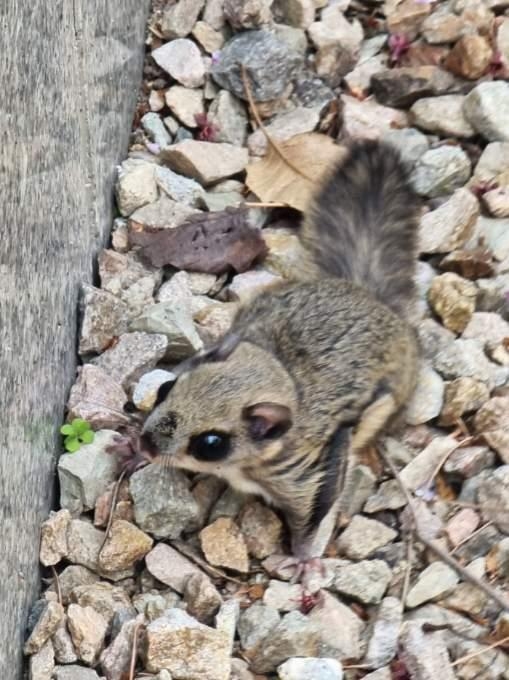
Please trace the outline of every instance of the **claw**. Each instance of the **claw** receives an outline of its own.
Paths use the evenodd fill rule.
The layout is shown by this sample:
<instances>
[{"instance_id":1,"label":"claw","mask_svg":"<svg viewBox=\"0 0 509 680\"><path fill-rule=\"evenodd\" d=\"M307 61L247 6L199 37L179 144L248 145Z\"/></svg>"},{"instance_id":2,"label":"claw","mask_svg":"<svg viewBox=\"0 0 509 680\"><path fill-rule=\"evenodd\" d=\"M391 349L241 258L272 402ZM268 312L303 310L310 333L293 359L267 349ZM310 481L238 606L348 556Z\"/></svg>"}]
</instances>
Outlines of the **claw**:
<instances>
[{"instance_id":1,"label":"claw","mask_svg":"<svg viewBox=\"0 0 509 680\"><path fill-rule=\"evenodd\" d=\"M300 583L302 584L304 595L312 595L317 593L321 588L321 583L316 581L320 581L325 577L326 573L325 567L321 558L317 557L306 559L299 559L298 557L290 556L281 561L277 566L278 571L294 567L295 571L290 580L290 584Z\"/></svg>"}]
</instances>

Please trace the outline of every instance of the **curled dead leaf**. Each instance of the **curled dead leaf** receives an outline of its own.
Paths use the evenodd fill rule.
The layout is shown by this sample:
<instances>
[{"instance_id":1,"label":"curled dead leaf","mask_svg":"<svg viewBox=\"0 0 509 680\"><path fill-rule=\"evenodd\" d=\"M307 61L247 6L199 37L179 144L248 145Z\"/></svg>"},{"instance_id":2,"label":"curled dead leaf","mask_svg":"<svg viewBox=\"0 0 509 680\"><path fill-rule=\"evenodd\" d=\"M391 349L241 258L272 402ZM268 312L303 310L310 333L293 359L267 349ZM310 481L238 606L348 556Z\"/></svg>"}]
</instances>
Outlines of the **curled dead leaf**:
<instances>
[{"instance_id":1,"label":"curled dead leaf","mask_svg":"<svg viewBox=\"0 0 509 680\"><path fill-rule=\"evenodd\" d=\"M260 229L250 224L247 210L243 208L237 209L230 208L223 211L212 213L199 213L188 218L183 224L171 229L152 229L131 221L129 237L131 244L141 248L141 255L155 267L169 265L190 271L218 274L233 269L240 274L250 268L254 262L266 255L267 248Z\"/></svg>"},{"instance_id":2,"label":"curled dead leaf","mask_svg":"<svg viewBox=\"0 0 509 680\"><path fill-rule=\"evenodd\" d=\"M279 152L270 145L266 156L261 160L248 165L246 183L249 188L261 201L282 203L301 211L305 211L311 197L319 185L321 180L334 163L340 160L345 152L344 147L339 146L329 137L315 132L297 135L286 141L278 143Z\"/></svg>"}]
</instances>

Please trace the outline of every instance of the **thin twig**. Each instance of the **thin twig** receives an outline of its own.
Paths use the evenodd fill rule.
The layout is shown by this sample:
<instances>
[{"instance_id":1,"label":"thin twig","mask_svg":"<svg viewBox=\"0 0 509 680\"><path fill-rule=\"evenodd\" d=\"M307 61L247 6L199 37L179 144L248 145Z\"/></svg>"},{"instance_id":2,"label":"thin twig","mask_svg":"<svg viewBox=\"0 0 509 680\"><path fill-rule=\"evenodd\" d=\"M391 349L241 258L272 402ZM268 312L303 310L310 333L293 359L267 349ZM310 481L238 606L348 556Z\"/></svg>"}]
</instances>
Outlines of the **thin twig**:
<instances>
[{"instance_id":1,"label":"thin twig","mask_svg":"<svg viewBox=\"0 0 509 680\"><path fill-rule=\"evenodd\" d=\"M190 560L199 566L212 577L225 579L243 587L246 583L228 575L221 570L211 566L194 552L185 542L175 539L170 544L173 548L182 554Z\"/></svg>"},{"instance_id":2,"label":"thin twig","mask_svg":"<svg viewBox=\"0 0 509 680\"><path fill-rule=\"evenodd\" d=\"M250 208L286 208L291 207L288 203L276 202L244 202L243 205Z\"/></svg>"},{"instance_id":3,"label":"thin twig","mask_svg":"<svg viewBox=\"0 0 509 680\"><path fill-rule=\"evenodd\" d=\"M451 455L460 448L467 444L471 443L474 438L475 437L469 436L458 442L456 446L447 451L441 459L433 471L430 477L424 486L427 489L432 487L434 480L440 471L442 467Z\"/></svg>"},{"instance_id":4,"label":"thin twig","mask_svg":"<svg viewBox=\"0 0 509 680\"><path fill-rule=\"evenodd\" d=\"M508 642L509 642L509 636L508 636L492 644L487 646L480 650L475 651L468 654L459 658L450 664L453 667L465 662L490 650L501 646Z\"/></svg>"},{"instance_id":5,"label":"thin twig","mask_svg":"<svg viewBox=\"0 0 509 680\"><path fill-rule=\"evenodd\" d=\"M133 638L129 671L129 680L134 680L135 674L135 670L137 651L137 644L138 632L141 626L143 625L142 622L138 622L135 626L133 634Z\"/></svg>"},{"instance_id":6,"label":"thin twig","mask_svg":"<svg viewBox=\"0 0 509 680\"><path fill-rule=\"evenodd\" d=\"M58 574L54 566L51 566L51 567L55 582L55 587L59 604L63 606L62 594Z\"/></svg>"},{"instance_id":7,"label":"thin twig","mask_svg":"<svg viewBox=\"0 0 509 680\"><path fill-rule=\"evenodd\" d=\"M244 65L240 63L240 68L243 84L250 110L254 119L266 138L268 143L287 165L295 172L310 182L315 183L315 178L310 177L288 159L284 152L277 142L271 137L263 123L256 107L249 82L247 71Z\"/></svg>"},{"instance_id":8,"label":"thin twig","mask_svg":"<svg viewBox=\"0 0 509 680\"><path fill-rule=\"evenodd\" d=\"M109 535L113 521L114 513L119 491L121 484L125 477L127 470L123 469L116 483L113 491L112 498L108 520L104 538L101 545L99 552L99 556L100 556L105 544L109 537Z\"/></svg>"},{"instance_id":9,"label":"thin twig","mask_svg":"<svg viewBox=\"0 0 509 680\"><path fill-rule=\"evenodd\" d=\"M407 549L407 566L405 571L405 575L403 583L401 599L402 603L406 602L406 598L408 593L412 568L413 548L413 535L412 533L408 536Z\"/></svg>"},{"instance_id":10,"label":"thin twig","mask_svg":"<svg viewBox=\"0 0 509 680\"><path fill-rule=\"evenodd\" d=\"M411 513L413 517L415 534L420 542L434 553L441 561L445 563L457 572L466 581L468 581L479 588L499 605L504 610L509 611L509 600L495 589L464 568L461 564L447 552L442 547L439 543L424 536L419 527L418 517L415 508L413 499L408 489L403 482L397 469L381 444L379 447L379 453L387 466L388 466L406 498Z\"/></svg>"}]
</instances>

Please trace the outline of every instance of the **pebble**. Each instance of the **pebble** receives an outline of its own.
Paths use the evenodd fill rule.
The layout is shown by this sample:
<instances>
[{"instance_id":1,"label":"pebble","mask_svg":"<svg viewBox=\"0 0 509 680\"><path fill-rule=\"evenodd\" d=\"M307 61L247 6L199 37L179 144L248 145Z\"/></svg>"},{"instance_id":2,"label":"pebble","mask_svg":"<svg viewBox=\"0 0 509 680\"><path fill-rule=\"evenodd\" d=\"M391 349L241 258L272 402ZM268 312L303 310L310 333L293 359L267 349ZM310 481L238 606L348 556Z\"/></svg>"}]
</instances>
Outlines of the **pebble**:
<instances>
[{"instance_id":1,"label":"pebble","mask_svg":"<svg viewBox=\"0 0 509 680\"><path fill-rule=\"evenodd\" d=\"M225 635L219 631L204 625L180 609L170 609L160 618L150 623L146 629L145 663L147 671L156 673L164 669L168 670L172 677L181 678L196 678L205 677L209 680L230 680L230 652Z\"/></svg>"},{"instance_id":2,"label":"pebble","mask_svg":"<svg viewBox=\"0 0 509 680\"><path fill-rule=\"evenodd\" d=\"M489 213L495 217L509 217L509 186L502 186L484 193L482 197L483 204L485 205Z\"/></svg>"},{"instance_id":3,"label":"pebble","mask_svg":"<svg viewBox=\"0 0 509 680\"><path fill-rule=\"evenodd\" d=\"M445 59L444 64L446 68L457 76L471 80L475 80L481 77L489 67L493 57L492 49L489 42L485 37L478 35L463 35L456 43Z\"/></svg>"},{"instance_id":4,"label":"pebble","mask_svg":"<svg viewBox=\"0 0 509 680\"><path fill-rule=\"evenodd\" d=\"M135 211L131 216L131 224L135 223L150 229L167 229L177 227L187 220L187 218L198 212L189 207L171 199L163 193L157 201L141 208ZM172 149L177 145L173 145L167 149ZM163 149L161 155L165 153Z\"/></svg>"},{"instance_id":5,"label":"pebble","mask_svg":"<svg viewBox=\"0 0 509 680\"><path fill-rule=\"evenodd\" d=\"M108 533L108 537L101 551L99 558L99 563L104 572L128 569L141 559L149 552L153 545L153 541L149 536L139 529L133 524L124 520L114 520Z\"/></svg>"},{"instance_id":6,"label":"pebble","mask_svg":"<svg viewBox=\"0 0 509 680\"><path fill-rule=\"evenodd\" d=\"M223 28L226 22L224 15L224 0L206 0L202 18L217 31Z\"/></svg>"},{"instance_id":7,"label":"pebble","mask_svg":"<svg viewBox=\"0 0 509 680\"><path fill-rule=\"evenodd\" d=\"M463 112L464 96L452 94L448 95L426 98L422 98L415 102L411 108L411 114L415 125L420 128L446 137L456 137L467 138L475 135L475 131L468 121L465 117Z\"/></svg>"},{"instance_id":8,"label":"pebble","mask_svg":"<svg viewBox=\"0 0 509 680\"><path fill-rule=\"evenodd\" d=\"M390 130L385 134L385 140L397 149L403 161L408 167L412 168L420 158L429 148L429 142L426 136L420 131L413 128L398 129Z\"/></svg>"},{"instance_id":9,"label":"pebble","mask_svg":"<svg viewBox=\"0 0 509 680\"><path fill-rule=\"evenodd\" d=\"M466 340L460 338L441 349L434 359L434 368L446 379L455 379L461 377L470 377L484 383L491 388L505 383L508 377L507 367L498 367L487 359L481 345L475 340Z\"/></svg>"},{"instance_id":10,"label":"pebble","mask_svg":"<svg viewBox=\"0 0 509 680\"><path fill-rule=\"evenodd\" d=\"M317 127L320 118L318 109L306 107L296 107L295 109L277 116L270 124L266 126L266 130L270 137L276 141L281 142L285 141L296 135L311 132ZM258 129L248 137L248 147L251 155L262 156L266 154L268 144L267 139L262 130Z\"/></svg>"},{"instance_id":11,"label":"pebble","mask_svg":"<svg viewBox=\"0 0 509 680\"><path fill-rule=\"evenodd\" d=\"M496 396L484 403L477 412L474 418L474 425L475 431L481 435L484 442L490 446L498 455L504 463L509 464L509 396Z\"/></svg>"},{"instance_id":12,"label":"pebble","mask_svg":"<svg viewBox=\"0 0 509 680\"><path fill-rule=\"evenodd\" d=\"M118 633L100 656L100 665L108 680L122 680L129 671L130 664L132 655L135 630L140 627L143 622L143 616L138 616L137 618L125 622ZM138 649L140 645L138 640Z\"/></svg>"},{"instance_id":13,"label":"pebble","mask_svg":"<svg viewBox=\"0 0 509 680\"><path fill-rule=\"evenodd\" d=\"M141 125L147 134L155 144L162 148L170 144L172 139L160 116L156 113L152 112L147 112L141 119Z\"/></svg>"},{"instance_id":14,"label":"pebble","mask_svg":"<svg viewBox=\"0 0 509 680\"><path fill-rule=\"evenodd\" d=\"M227 90L220 90L219 92L209 107L208 118L213 126L217 127L214 136L214 141L232 144L236 146L243 146L246 140L248 123L245 109L243 103L236 97Z\"/></svg>"},{"instance_id":15,"label":"pebble","mask_svg":"<svg viewBox=\"0 0 509 680\"><path fill-rule=\"evenodd\" d=\"M262 559L277 552L280 547L283 531L283 524L275 512L263 504L257 501L252 501L243 508L239 517L240 528L246 544L249 554L258 559Z\"/></svg>"},{"instance_id":16,"label":"pebble","mask_svg":"<svg viewBox=\"0 0 509 680\"><path fill-rule=\"evenodd\" d=\"M364 36L362 25L358 20L348 21L344 15L340 5L329 5L321 11L321 21L314 22L308 28L308 33L311 41L318 50L330 47L340 46L352 54L358 53Z\"/></svg>"},{"instance_id":17,"label":"pebble","mask_svg":"<svg viewBox=\"0 0 509 680\"><path fill-rule=\"evenodd\" d=\"M479 381L469 377L461 377L446 384L444 395L444 402L440 417L439 424L446 426L453 426L462 416L478 409L489 399L489 391L486 385Z\"/></svg>"},{"instance_id":18,"label":"pebble","mask_svg":"<svg viewBox=\"0 0 509 680\"><path fill-rule=\"evenodd\" d=\"M134 617L136 613L129 596L122 586L115 586L105 581L87 585L76 586L70 594L70 600L81 607L90 607L103 617L107 624L109 632L115 618L123 618L130 619Z\"/></svg>"},{"instance_id":19,"label":"pebble","mask_svg":"<svg viewBox=\"0 0 509 680\"><path fill-rule=\"evenodd\" d=\"M205 67L199 49L192 40L184 38L180 38L171 41L154 50L151 54L157 64L173 78L185 87L192 88L200 87L204 83Z\"/></svg>"},{"instance_id":20,"label":"pebble","mask_svg":"<svg viewBox=\"0 0 509 680\"><path fill-rule=\"evenodd\" d=\"M451 272L447 272L434 278L428 292L428 300L432 309L441 319L445 327L454 332L459 333L464 331L475 310L477 289L474 283Z\"/></svg>"},{"instance_id":21,"label":"pebble","mask_svg":"<svg viewBox=\"0 0 509 680\"><path fill-rule=\"evenodd\" d=\"M98 497L105 492L109 484L117 479L117 463L114 456L106 452L107 447L113 444L117 433L109 430L103 430L95 433L94 440L91 444L84 444L74 453L61 456L58 463L58 473L60 489L60 506L69 510L71 514L76 515L94 508Z\"/></svg>"},{"instance_id":22,"label":"pebble","mask_svg":"<svg viewBox=\"0 0 509 680\"><path fill-rule=\"evenodd\" d=\"M456 42L461 36L466 27L463 18L451 12L438 10L433 12L432 14L425 18L422 24L422 34L428 44L443 44Z\"/></svg>"},{"instance_id":23,"label":"pebble","mask_svg":"<svg viewBox=\"0 0 509 680\"><path fill-rule=\"evenodd\" d=\"M159 581L170 587L181 594L184 593L186 583L189 578L203 575L197 566L169 545L163 543L159 543L145 556L145 561L148 571Z\"/></svg>"},{"instance_id":24,"label":"pebble","mask_svg":"<svg viewBox=\"0 0 509 680\"><path fill-rule=\"evenodd\" d=\"M371 79L372 90L379 102L384 105L398 107L409 107L420 98L443 94L451 90L454 84L454 79L451 74L437 66L425 65L424 66L406 67L384 70L373 75Z\"/></svg>"},{"instance_id":25,"label":"pebble","mask_svg":"<svg viewBox=\"0 0 509 680\"><path fill-rule=\"evenodd\" d=\"M51 512L49 518L41 525L41 539L39 555L41 563L45 566L52 566L58 563L67 553L68 548L67 543L67 531L71 517L69 510L63 509L56 512Z\"/></svg>"},{"instance_id":26,"label":"pebble","mask_svg":"<svg viewBox=\"0 0 509 680\"><path fill-rule=\"evenodd\" d=\"M464 339L475 339L482 342L486 345L494 346L503 343L505 339L509 337L509 323L498 314L491 312L475 312L472 316L462 335Z\"/></svg>"},{"instance_id":27,"label":"pebble","mask_svg":"<svg viewBox=\"0 0 509 680\"><path fill-rule=\"evenodd\" d=\"M70 522L67 534L68 546L68 551L66 558L72 563L86 567L94 572L101 574L101 570L99 566L99 554L104 541L105 533L95 528L92 524L87 521L79 519L74 519ZM108 572L107 578L116 581L130 576L134 573L132 569L128 569L117 572Z\"/></svg>"},{"instance_id":28,"label":"pebble","mask_svg":"<svg viewBox=\"0 0 509 680\"><path fill-rule=\"evenodd\" d=\"M349 93L354 96L361 97L367 96L371 88L371 81L373 76L386 70L387 62L385 55L377 55L367 58L361 58L353 70L346 75L344 79L348 87Z\"/></svg>"},{"instance_id":29,"label":"pebble","mask_svg":"<svg viewBox=\"0 0 509 680\"><path fill-rule=\"evenodd\" d=\"M304 656L316 656L319 650L319 628L312 620L299 612L294 611L285 615L270 631L256 648L251 659L251 669L258 673L266 673L275 671L278 666L289 658L299 655Z\"/></svg>"},{"instance_id":30,"label":"pebble","mask_svg":"<svg viewBox=\"0 0 509 680\"><path fill-rule=\"evenodd\" d=\"M505 142L509 141L509 83L502 80L480 83L466 96L464 107L465 116L476 130L488 140Z\"/></svg>"},{"instance_id":31,"label":"pebble","mask_svg":"<svg viewBox=\"0 0 509 680\"><path fill-rule=\"evenodd\" d=\"M127 323L128 309L127 305L109 292L82 283L80 304L81 320L81 327L78 352L82 355L101 352L109 346L115 338L127 330Z\"/></svg>"},{"instance_id":32,"label":"pebble","mask_svg":"<svg viewBox=\"0 0 509 680\"><path fill-rule=\"evenodd\" d=\"M437 372L427 364L423 364L420 368L414 393L407 406L405 414L406 423L413 425L417 425L428 422L439 415L442 409L445 389L444 382Z\"/></svg>"},{"instance_id":33,"label":"pebble","mask_svg":"<svg viewBox=\"0 0 509 680\"><path fill-rule=\"evenodd\" d=\"M122 164L118 169L118 179L115 188L116 201L121 214L125 216L129 216L137 209L142 206L155 201L158 197L158 193L154 175L155 167L154 163L138 162L134 164L130 161Z\"/></svg>"},{"instance_id":34,"label":"pebble","mask_svg":"<svg viewBox=\"0 0 509 680\"><path fill-rule=\"evenodd\" d=\"M121 334L116 345L106 351L91 362L108 373L112 379L127 389L145 373L155 367L156 363L164 357L168 344L168 338L162 334L153 334L138 332Z\"/></svg>"},{"instance_id":35,"label":"pebble","mask_svg":"<svg viewBox=\"0 0 509 680\"><path fill-rule=\"evenodd\" d=\"M274 4L275 11L283 23L295 28L306 29L311 25L315 18L316 6L314 0L277 0Z\"/></svg>"},{"instance_id":36,"label":"pebble","mask_svg":"<svg viewBox=\"0 0 509 680\"><path fill-rule=\"evenodd\" d=\"M183 473L173 468L169 468L156 464L151 464L135 472L129 480L129 489L134 505L134 512L137 526L157 538L178 538L183 531L188 531L196 528L197 521L199 514L199 508L189 489L189 481Z\"/></svg>"},{"instance_id":37,"label":"pebble","mask_svg":"<svg viewBox=\"0 0 509 680\"><path fill-rule=\"evenodd\" d=\"M155 172L155 178L157 183L160 188L169 198L178 203L191 208L197 208L202 206L205 192L199 183L193 180L173 172L169 167L158 166Z\"/></svg>"},{"instance_id":38,"label":"pebble","mask_svg":"<svg viewBox=\"0 0 509 680\"><path fill-rule=\"evenodd\" d=\"M263 269L257 269L235 275L227 289L228 293L228 297L232 300L240 302L244 304L248 302L254 297L265 290L269 290L277 284L285 283L283 278Z\"/></svg>"},{"instance_id":39,"label":"pebble","mask_svg":"<svg viewBox=\"0 0 509 680\"><path fill-rule=\"evenodd\" d=\"M479 525L480 519L479 515L471 508L463 508L448 521L445 530L452 546L456 546L473 533Z\"/></svg>"},{"instance_id":40,"label":"pebble","mask_svg":"<svg viewBox=\"0 0 509 680\"><path fill-rule=\"evenodd\" d=\"M100 577L85 567L76 565L71 565L62 570L59 575L59 583L62 602L64 605L68 604L71 592L77 587L84 585L90 585L99 581ZM57 592L53 584L52 592Z\"/></svg>"},{"instance_id":41,"label":"pebble","mask_svg":"<svg viewBox=\"0 0 509 680\"><path fill-rule=\"evenodd\" d=\"M47 602L44 606L35 625L30 634L24 646L24 651L25 655L29 655L38 653L57 630L64 615L63 607L57 602Z\"/></svg>"},{"instance_id":42,"label":"pebble","mask_svg":"<svg viewBox=\"0 0 509 680\"><path fill-rule=\"evenodd\" d=\"M168 107L175 117L188 128L196 128L198 125L196 117L204 114L205 110L203 92L201 89L191 89L178 85L174 85L167 90L165 96L165 100Z\"/></svg>"},{"instance_id":43,"label":"pebble","mask_svg":"<svg viewBox=\"0 0 509 680\"><path fill-rule=\"evenodd\" d=\"M238 29L242 28L249 29L255 29L267 24L271 23L272 17L270 7L273 0L224 0L224 13L225 17L233 28Z\"/></svg>"},{"instance_id":44,"label":"pebble","mask_svg":"<svg viewBox=\"0 0 509 680\"><path fill-rule=\"evenodd\" d=\"M124 414L124 406L127 401L127 396L121 386L109 376L109 374L93 364L85 364L78 368L78 378L71 389L67 406L68 418L71 422L75 418L80 418L86 420L93 430L112 429L126 422L127 418Z\"/></svg>"},{"instance_id":45,"label":"pebble","mask_svg":"<svg viewBox=\"0 0 509 680\"><path fill-rule=\"evenodd\" d=\"M367 675L363 676L363 680L393 680L393 675L391 670L389 666L387 666L377 670L367 674Z\"/></svg>"},{"instance_id":46,"label":"pebble","mask_svg":"<svg viewBox=\"0 0 509 680\"><path fill-rule=\"evenodd\" d=\"M244 650L251 656L260 644L271 635L273 630L279 625L281 618L277 609L261 602L256 602L241 613L238 626L238 632L242 649Z\"/></svg>"},{"instance_id":47,"label":"pebble","mask_svg":"<svg viewBox=\"0 0 509 680\"><path fill-rule=\"evenodd\" d=\"M248 162L248 154L247 149L224 143L217 143L189 140L185 140L165 149L162 153L165 162L175 171L195 179L204 185L208 185L241 172L246 166Z\"/></svg>"},{"instance_id":48,"label":"pebble","mask_svg":"<svg viewBox=\"0 0 509 680\"><path fill-rule=\"evenodd\" d=\"M176 378L175 374L169 371L159 369L155 369L147 373L142 376L134 388L132 400L138 410L149 412L154 406L157 396L159 388L166 382L174 382Z\"/></svg>"},{"instance_id":49,"label":"pebble","mask_svg":"<svg viewBox=\"0 0 509 680\"><path fill-rule=\"evenodd\" d=\"M348 607L325 590L320 593L320 600L308 615L309 622L315 625L319 632L320 650L320 656L329 656L340 660L356 659L360 657L362 648L362 636L365 626L362 620ZM311 650L304 654L299 650L298 654L313 656ZM289 616L298 612L292 612Z\"/></svg>"},{"instance_id":50,"label":"pebble","mask_svg":"<svg viewBox=\"0 0 509 680\"><path fill-rule=\"evenodd\" d=\"M211 73L214 80L222 87L228 90L241 99L247 99L239 65L241 62L250 76L250 84L253 97L255 101L263 102L277 99L285 92L287 85L295 75L302 59L299 54L289 51L284 43L266 30L256 30L238 34L229 40L224 46L216 63L212 65Z\"/></svg>"},{"instance_id":51,"label":"pebble","mask_svg":"<svg viewBox=\"0 0 509 680\"><path fill-rule=\"evenodd\" d=\"M381 603L374 621L365 656L363 662L372 668L379 668L391 662L398 650L398 640L403 617L403 604L397 597L386 597Z\"/></svg>"},{"instance_id":52,"label":"pebble","mask_svg":"<svg viewBox=\"0 0 509 680\"><path fill-rule=\"evenodd\" d=\"M364 604L377 604L381 601L390 582L392 577L392 571L383 560L364 560L354 564L350 564L340 567L336 570L333 585L334 590L343 595L358 601Z\"/></svg>"},{"instance_id":53,"label":"pebble","mask_svg":"<svg viewBox=\"0 0 509 680\"><path fill-rule=\"evenodd\" d=\"M54 680L100 680L98 674L92 669L76 665L71 665L67 666L59 666L55 667L55 673Z\"/></svg>"},{"instance_id":54,"label":"pebble","mask_svg":"<svg viewBox=\"0 0 509 680\"><path fill-rule=\"evenodd\" d=\"M130 330L154 334L161 334L165 336L168 342L165 354L165 358L169 361L175 362L187 358L203 348L203 343L195 328L190 308L177 301L172 302L161 302L151 306L141 315L131 323Z\"/></svg>"},{"instance_id":55,"label":"pebble","mask_svg":"<svg viewBox=\"0 0 509 680\"><path fill-rule=\"evenodd\" d=\"M341 512L350 517L360 512L365 503L373 492L376 484L376 476L367 465L354 465L347 471L346 476L339 500Z\"/></svg>"},{"instance_id":56,"label":"pebble","mask_svg":"<svg viewBox=\"0 0 509 680\"><path fill-rule=\"evenodd\" d=\"M165 104L164 95L164 91L158 90L151 90L148 100L149 107L151 112L159 112L164 108Z\"/></svg>"},{"instance_id":57,"label":"pebble","mask_svg":"<svg viewBox=\"0 0 509 680\"><path fill-rule=\"evenodd\" d=\"M369 514L379 512L382 510L394 510L403 507L407 502L405 496L396 480L389 480L381 483L376 493L370 496L367 500L362 511Z\"/></svg>"},{"instance_id":58,"label":"pebble","mask_svg":"<svg viewBox=\"0 0 509 680\"><path fill-rule=\"evenodd\" d=\"M469 158L461 148L446 145L427 151L417 163L412 175L413 186L418 193L424 196L435 197L451 193L457 188L467 182L470 176L471 164Z\"/></svg>"},{"instance_id":59,"label":"pebble","mask_svg":"<svg viewBox=\"0 0 509 680\"><path fill-rule=\"evenodd\" d=\"M472 446L470 447L464 447L452 453L444 465L444 471L449 474L454 474L459 475L467 479L473 477L494 464L494 453L486 446Z\"/></svg>"},{"instance_id":60,"label":"pebble","mask_svg":"<svg viewBox=\"0 0 509 680\"><path fill-rule=\"evenodd\" d=\"M349 524L337 540L337 546L341 554L346 555L349 559L362 560L368 557L372 554L379 548L388 544L396 538L397 532L378 521L366 518L360 515L354 516Z\"/></svg>"},{"instance_id":61,"label":"pebble","mask_svg":"<svg viewBox=\"0 0 509 680\"><path fill-rule=\"evenodd\" d=\"M160 23L161 32L163 37L170 40L177 38L185 38L192 30L204 5L204 0L178 0L180 1L168 7L163 11Z\"/></svg>"},{"instance_id":62,"label":"pebble","mask_svg":"<svg viewBox=\"0 0 509 680\"><path fill-rule=\"evenodd\" d=\"M461 248L471 237L474 232L475 224L479 214L479 203L477 199L471 192L464 188L460 188L455 191L449 199L436 209L426 213L421 218L419 232L419 250L423 253L446 253Z\"/></svg>"},{"instance_id":63,"label":"pebble","mask_svg":"<svg viewBox=\"0 0 509 680\"><path fill-rule=\"evenodd\" d=\"M67 617L64 616L58 628L53 635L51 639L53 646L55 661L61 664L67 664L74 663L78 660L67 625Z\"/></svg>"},{"instance_id":64,"label":"pebble","mask_svg":"<svg viewBox=\"0 0 509 680\"><path fill-rule=\"evenodd\" d=\"M438 561L432 563L419 574L417 581L409 590L406 600L406 607L414 608L428 601L442 597L452 591L459 581L456 571L444 563Z\"/></svg>"},{"instance_id":65,"label":"pebble","mask_svg":"<svg viewBox=\"0 0 509 680\"><path fill-rule=\"evenodd\" d=\"M203 623L211 623L214 616L217 612L223 601L221 596L209 577L202 573L197 573L189 576L185 582L184 591L183 593L188 613Z\"/></svg>"},{"instance_id":66,"label":"pebble","mask_svg":"<svg viewBox=\"0 0 509 680\"><path fill-rule=\"evenodd\" d=\"M293 584L273 579L269 581L268 586L263 595L263 603L268 606L276 609L281 612L286 612L300 609L303 593L303 589L301 585L297 583Z\"/></svg>"},{"instance_id":67,"label":"pebble","mask_svg":"<svg viewBox=\"0 0 509 680\"><path fill-rule=\"evenodd\" d=\"M238 526L231 518L223 517L216 520L200 531L200 540L202 549L208 562L215 566L225 567L246 574L249 570L249 562L247 546Z\"/></svg>"},{"instance_id":68,"label":"pebble","mask_svg":"<svg viewBox=\"0 0 509 680\"><path fill-rule=\"evenodd\" d=\"M30 680L51 680L55 666L55 662L54 649L51 640L48 640L42 648L35 654L30 657L29 662L29 674Z\"/></svg>"},{"instance_id":69,"label":"pebble","mask_svg":"<svg viewBox=\"0 0 509 680\"><path fill-rule=\"evenodd\" d=\"M447 436L435 436L426 447L419 452L400 472L400 478L405 487L411 491L415 491L424 485L428 483L440 462L443 460L447 453L457 448L457 440L451 435Z\"/></svg>"},{"instance_id":70,"label":"pebble","mask_svg":"<svg viewBox=\"0 0 509 680\"><path fill-rule=\"evenodd\" d=\"M434 680L438 677L442 680L455 680L456 676L450 663L448 651L444 641L442 631L430 632L424 632L421 622L411 622L403 623L400 639L402 648L401 656L411 676L423 680Z\"/></svg>"},{"instance_id":71,"label":"pebble","mask_svg":"<svg viewBox=\"0 0 509 680\"><path fill-rule=\"evenodd\" d=\"M225 39L223 33L214 29L206 21L197 21L193 27L192 34L196 41L201 45L204 50L210 54L219 51L223 46Z\"/></svg>"},{"instance_id":72,"label":"pebble","mask_svg":"<svg viewBox=\"0 0 509 680\"><path fill-rule=\"evenodd\" d=\"M341 95L341 101L343 105L343 129L350 137L359 138L378 139L390 131L395 128L405 128L408 124L408 117L405 112L378 104L375 100L370 98L362 101L348 95Z\"/></svg>"},{"instance_id":73,"label":"pebble","mask_svg":"<svg viewBox=\"0 0 509 680\"><path fill-rule=\"evenodd\" d=\"M289 659L277 668L279 680L342 680L343 676L342 665L335 659L307 657L309 658L294 657Z\"/></svg>"},{"instance_id":74,"label":"pebble","mask_svg":"<svg viewBox=\"0 0 509 680\"><path fill-rule=\"evenodd\" d=\"M405 35L409 40L413 40L417 35L424 20L430 13L431 9L429 4L420 3L416 3L412 0L404 0L400 3L394 3L388 6L387 17L387 26L390 33L395 34Z\"/></svg>"},{"instance_id":75,"label":"pebble","mask_svg":"<svg viewBox=\"0 0 509 680\"><path fill-rule=\"evenodd\" d=\"M80 660L89 665L94 665L98 658L103 647L107 629L107 623L102 616L91 607L82 607L76 604L70 604L67 610L67 617L69 630L71 635L74 647Z\"/></svg>"},{"instance_id":76,"label":"pebble","mask_svg":"<svg viewBox=\"0 0 509 680\"><path fill-rule=\"evenodd\" d=\"M222 338L229 329L238 310L238 303L231 303L215 304L209 306L194 314L194 320L201 338L205 344L210 344Z\"/></svg>"}]
</instances>

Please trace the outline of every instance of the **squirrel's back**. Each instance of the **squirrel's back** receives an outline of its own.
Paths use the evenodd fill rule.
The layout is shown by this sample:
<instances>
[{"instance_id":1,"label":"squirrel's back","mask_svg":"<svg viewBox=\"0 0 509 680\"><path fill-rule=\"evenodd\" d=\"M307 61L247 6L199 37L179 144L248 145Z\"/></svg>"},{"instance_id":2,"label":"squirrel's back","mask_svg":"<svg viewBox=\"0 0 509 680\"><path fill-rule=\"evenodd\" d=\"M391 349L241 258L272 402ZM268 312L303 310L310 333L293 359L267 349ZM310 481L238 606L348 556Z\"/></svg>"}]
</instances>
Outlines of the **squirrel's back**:
<instances>
[{"instance_id":1,"label":"squirrel's back","mask_svg":"<svg viewBox=\"0 0 509 680\"><path fill-rule=\"evenodd\" d=\"M414 279L417 254L417 224L419 199L411 187L406 170L396 150L388 144L370 140L352 143L345 158L335 167L314 199L303 225L301 238L323 273L351 281L370 291L372 295L402 316L406 316L414 296Z\"/></svg>"}]
</instances>

